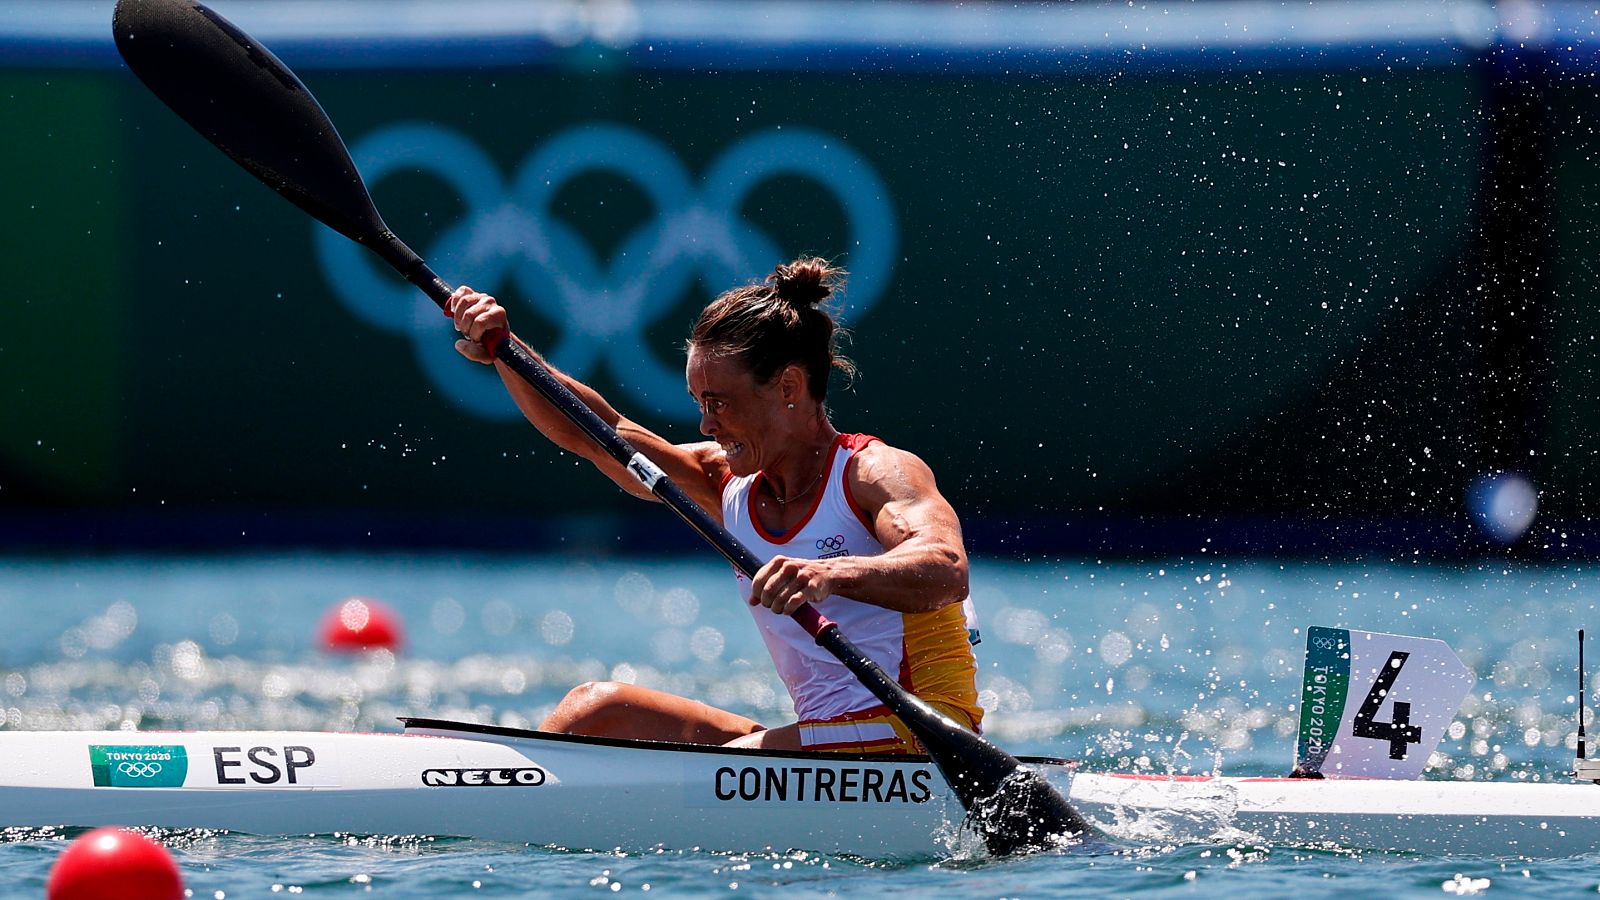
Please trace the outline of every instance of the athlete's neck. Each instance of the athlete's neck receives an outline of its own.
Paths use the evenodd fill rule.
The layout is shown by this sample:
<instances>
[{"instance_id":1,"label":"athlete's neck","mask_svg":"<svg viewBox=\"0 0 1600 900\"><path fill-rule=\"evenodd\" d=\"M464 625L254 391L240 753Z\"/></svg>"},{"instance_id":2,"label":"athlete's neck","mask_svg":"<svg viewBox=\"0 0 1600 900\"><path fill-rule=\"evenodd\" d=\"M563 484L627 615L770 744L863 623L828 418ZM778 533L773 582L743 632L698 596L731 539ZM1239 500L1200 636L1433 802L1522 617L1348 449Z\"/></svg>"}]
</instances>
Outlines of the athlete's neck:
<instances>
[{"instance_id":1,"label":"athlete's neck","mask_svg":"<svg viewBox=\"0 0 1600 900\"><path fill-rule=\"evenodd\" d=\"M836 429L824 420L821 427L801 441L772 466L764 469L762 481L767 495L778 507L786 507L813 494L821 484L831 457L831 450L839 435Z\"/></svg>"}]
</instances>

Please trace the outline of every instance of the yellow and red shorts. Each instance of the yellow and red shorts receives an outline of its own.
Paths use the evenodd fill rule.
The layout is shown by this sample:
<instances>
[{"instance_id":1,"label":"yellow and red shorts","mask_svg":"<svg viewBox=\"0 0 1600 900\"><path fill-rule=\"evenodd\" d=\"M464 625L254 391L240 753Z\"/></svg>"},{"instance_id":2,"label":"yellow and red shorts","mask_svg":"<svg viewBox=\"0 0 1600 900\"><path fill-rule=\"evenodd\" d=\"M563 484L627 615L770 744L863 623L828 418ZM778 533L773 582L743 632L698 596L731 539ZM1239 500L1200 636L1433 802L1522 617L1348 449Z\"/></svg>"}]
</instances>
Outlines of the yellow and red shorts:
<instances>
[{"instance_id":1,"label":"yellow and red shorts","mask_svg":"<svg viewBox=\"0 0 1600 900\"><path fill-rule=\"evenodd\" d=\"M904 723L884 706L880 705L821 720L803 720L799 722L800 743L804 750L894 755L923 755L926 751ZM976 731L970 713L957 706L937 700L924 700L931 706L963 727Z\"/></svg>"}]
</instances>

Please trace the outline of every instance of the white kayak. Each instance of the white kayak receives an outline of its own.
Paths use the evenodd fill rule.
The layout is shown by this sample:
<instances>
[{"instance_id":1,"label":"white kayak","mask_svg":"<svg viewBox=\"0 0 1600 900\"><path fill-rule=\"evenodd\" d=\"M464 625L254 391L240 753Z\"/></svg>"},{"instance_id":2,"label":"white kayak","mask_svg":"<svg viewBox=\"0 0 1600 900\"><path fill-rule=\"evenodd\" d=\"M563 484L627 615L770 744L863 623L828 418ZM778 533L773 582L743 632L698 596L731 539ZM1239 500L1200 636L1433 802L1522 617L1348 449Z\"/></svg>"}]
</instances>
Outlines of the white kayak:
<instances>
[{"instance_id":1,"label":"white kayak","mask_svg":"<svg viewBox=\"0 0 1600 900\"><path fill-rule=\"evenodd\" d=\"M403 734L272 732L0 732L0 827L128 825L221 829L267 835L322 833L459 836L576 849L812 850L884 858L948 856L964 813L933 764L924 758L825 753L788 753L583 737L410 718ZM1068 765L1058 760L1028 759L1066 789Z\"/></svg>"},{"instance_id":2,"label":"white kayak","mask_svg":"<svg viewBox=\"0 0 1600 900\"><path fill-rule=\"evenodd\" d=\"M340 833L457 836L577 849L816 850L879 858L939 857L977 843L957 836L963 812L933 765L923 758L759 751L579 737L412 718L403 734L272 732L0 732L0 826L94 826L110 824L219 829L258 834ZM1444 854L1562 857L1600 851L1600 788L1593 785L1124 775L1077 772L1063 760L1024 757L1110 835L1138 842L1255 841L1271 845L1320 845Z\"/></svg>"}]
</instances>

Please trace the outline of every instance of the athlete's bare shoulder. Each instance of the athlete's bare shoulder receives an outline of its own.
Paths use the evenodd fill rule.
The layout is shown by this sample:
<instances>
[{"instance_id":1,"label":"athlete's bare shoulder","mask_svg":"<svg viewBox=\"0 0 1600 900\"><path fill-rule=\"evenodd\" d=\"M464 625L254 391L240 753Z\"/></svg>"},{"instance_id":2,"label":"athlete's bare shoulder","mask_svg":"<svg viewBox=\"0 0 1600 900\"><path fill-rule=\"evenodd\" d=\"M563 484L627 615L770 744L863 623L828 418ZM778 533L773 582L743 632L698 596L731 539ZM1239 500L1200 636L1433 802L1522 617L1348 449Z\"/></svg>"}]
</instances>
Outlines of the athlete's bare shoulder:
<instances>
[{"instance_id":1,"label":"athlete's bare shoulder","mask_svg":"<svg viewBox=\"0 0 1600 900\"><path fill-rule=\"evenodd\" d=\"M932 470L916 453L889 445L877 438L857 450L851 461L849 475L853 489L864 489L884 492L885 498L905 498L933 489L934 482Z\"/></svg>"}]
</instances>

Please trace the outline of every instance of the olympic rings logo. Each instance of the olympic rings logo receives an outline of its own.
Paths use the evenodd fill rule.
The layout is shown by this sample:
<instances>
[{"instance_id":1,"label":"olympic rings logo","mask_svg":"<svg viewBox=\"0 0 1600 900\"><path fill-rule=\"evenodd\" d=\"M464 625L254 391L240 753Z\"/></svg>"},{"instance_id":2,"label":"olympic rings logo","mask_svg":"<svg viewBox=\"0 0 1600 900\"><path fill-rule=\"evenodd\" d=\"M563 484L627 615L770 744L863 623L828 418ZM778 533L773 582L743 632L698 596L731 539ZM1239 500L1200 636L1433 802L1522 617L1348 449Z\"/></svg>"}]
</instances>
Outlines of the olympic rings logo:
<instances>
[{"instance_id":1,"label":"olympic rings logo","mask_svg":"<svg viewBox=\"0 0 1600 900\"><path fill-rule=\"evenodd\" d=\"M151 778L163 772L163 767L159 762L125 761L118 764L117 769L121 774L135 778Z\"/></svg>"},{"instance_id":2,"label":"olympic rings logo","mask_svg":"<svg viewBox=\"0 0 1600 900\"><path fill-rule=\"evenodd\" d=\"M417 248L440 275L494 294L513 284L542 317L563 331L542 350L557 367L582 380L606 362L626 391L659 414L692 421L694 412L684 404L681 361L667 363L644 336L696 283L720 289L757 279L790 255L741 215L741 206L753 190L777 176L800 176L818 184L838 202L850 233L845 263L851 274L844 315L861 316L877 302L891 278L896 250L896 223L887 187L866 159L836 138L801 126L772 129L744 137L714 159L697 184L669 146L633 128L601 122L561 131L526 157L509 184L479 145L454 130L428 122L396 123L366 135L351 147L352 157L371 186L393 173L421 171L439 178L458 194L467 211L429 246ZM313 236L318 258L335 294L358 317L377 329L409 335L422 371L450 402L481 417L513 419L519 415L490 368L464 365L453 349L450 326L426 298L383 272L368 252L319 224ZM566 182L595 170L619 175L640 187L657 214L627 235L609 260L599 258L578 232L551 215L551 202Z\"/></svg>"},{"instance_id":3,"label":"olympic rings logo","mask_svg":"<svg viewBox=\"0 0 1600 900\"><path fill-rule=\"evenodd\" d=\"M843 535L835 535L835 536L818 539L815 543L816 549L820 551L825 550L831 551L841 549L845 543L845 539Z\"/></svg>"}]
</instances>

